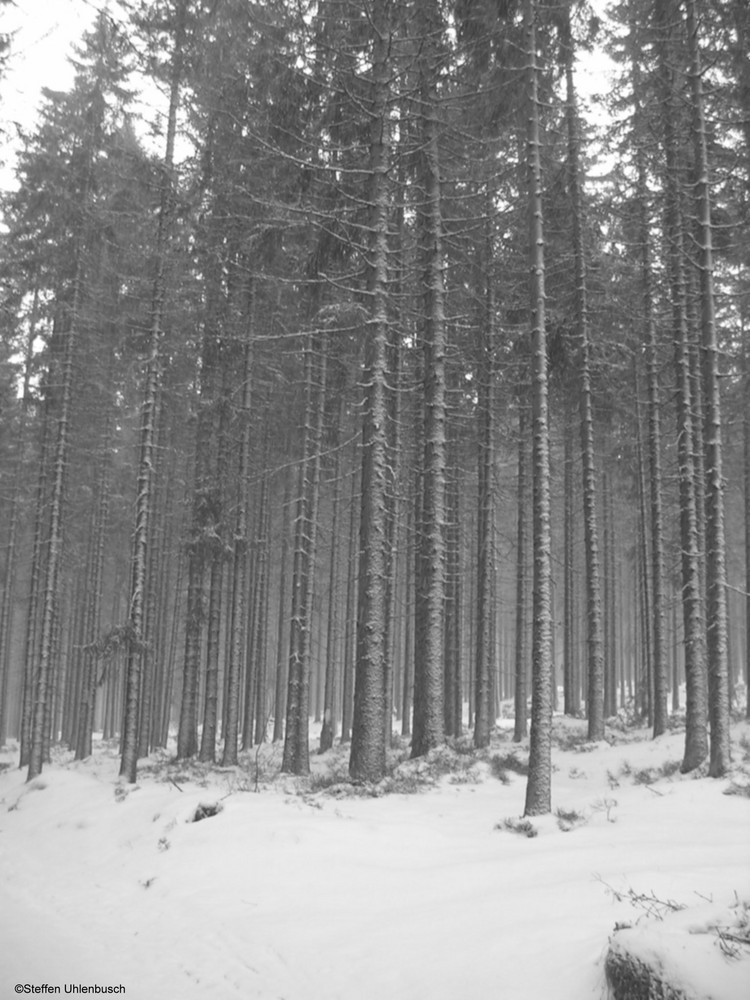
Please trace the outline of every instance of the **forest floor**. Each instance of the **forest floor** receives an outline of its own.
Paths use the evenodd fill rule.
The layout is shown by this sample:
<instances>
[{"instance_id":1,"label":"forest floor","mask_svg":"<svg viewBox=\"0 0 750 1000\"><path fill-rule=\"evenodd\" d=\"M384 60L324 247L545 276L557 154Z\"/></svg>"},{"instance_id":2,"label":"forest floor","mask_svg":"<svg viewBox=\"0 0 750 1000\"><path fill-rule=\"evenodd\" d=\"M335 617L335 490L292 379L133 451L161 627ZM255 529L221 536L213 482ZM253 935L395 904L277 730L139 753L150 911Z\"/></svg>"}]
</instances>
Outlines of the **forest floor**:
<instances>
[{"instance_id":1,"label":"forest floor","mask_svg":"<svg viewBox=\"0 0 750 1000\"><path fill-rule=\"evenodd\" d=\"M750 948L732 939L746 937L750 904L750 724L733 725L733 774L726 780L678 773L685 733L678 728L653 741L646 730L609 729L605 743L587 744L583 721L558 719L555 726L553 814L522 825L528 743L514 744L501 719L489 750L477 755L466 739L421 761L409 761L406 744L393 749L391 775L378 787L354 787L346 781L347 747L314 756L310 780L279 776L280 747L265 746L243 757L242 767L227 769L175 762L166 751L142 761L135 787L119 782L117 745L98 742L92 759L80 764L60 750L37 780L26 784L13 747L0 751L0 999L26 991L22 987L123 986L129 1000L190 1000L194 998L290 1000L452 1000L482 996L513 1000L599 1000L605 996L604 959L614 925L635 924L676 985L699 998L743 1000L750 996ZM671 935L664 914L682 906L682 935Z\"/></svg>"}]
</instances>

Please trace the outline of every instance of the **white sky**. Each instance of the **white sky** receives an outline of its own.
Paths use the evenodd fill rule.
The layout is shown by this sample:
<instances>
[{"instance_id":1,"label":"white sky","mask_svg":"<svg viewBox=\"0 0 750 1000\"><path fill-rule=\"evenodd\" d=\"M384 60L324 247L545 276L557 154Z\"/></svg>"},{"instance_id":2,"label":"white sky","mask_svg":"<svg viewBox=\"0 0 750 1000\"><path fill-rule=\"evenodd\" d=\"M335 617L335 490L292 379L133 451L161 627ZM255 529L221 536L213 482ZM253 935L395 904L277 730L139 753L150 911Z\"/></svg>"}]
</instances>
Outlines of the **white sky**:
<instances>
[{"instance_id":1,"label":"white sky","mask_svg":"<svg viewBox=\"0 0 750 1000\"><path fill-rule=\"evenodd\" d=\"M0 126L4 134L4 147L0 156L0 187L7 187L12 181L13 151L16 133L15 121L27 128L33 125L40 102L42 87L65 90L72 85L74 72L68 61L72 45L77 42L93 20L98 4L84 0L13 0L12 5L2 8L0 15L0 31L13 35L10 58L5 77L0 82Z\"/></svg>"},{"instance_id":2,"label":"white sky","mask_svg":"<svg viewBox=\"0 0 750 1000\"><path fill-rule=\"evenodd\" d=\"M73 83L73 70L68 61L72 45L78 42L93 20L98 4L84 0L13 0L13 5L3 9L0 19L3 32L13 34L8 72L0 85L3 122L18 120L25 124L32 118L39 103L42 86L65 89Z\"/></svg>"}]
</instances>

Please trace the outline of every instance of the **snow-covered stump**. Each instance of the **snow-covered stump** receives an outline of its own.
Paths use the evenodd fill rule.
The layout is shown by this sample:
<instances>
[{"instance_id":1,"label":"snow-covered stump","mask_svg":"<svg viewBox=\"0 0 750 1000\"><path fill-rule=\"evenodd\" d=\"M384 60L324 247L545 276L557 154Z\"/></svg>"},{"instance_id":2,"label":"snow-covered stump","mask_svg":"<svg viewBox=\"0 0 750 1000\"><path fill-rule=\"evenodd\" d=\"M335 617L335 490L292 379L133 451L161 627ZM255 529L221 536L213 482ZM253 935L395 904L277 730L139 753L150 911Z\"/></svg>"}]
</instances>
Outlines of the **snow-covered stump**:
<instances>
[{"instance_id":1,"label":"snow-covered stump","mask_svg":"<svg viewBox=\"0 0 750 1000\"><path fill-rule=\"evenodd\" d=\"M638 957L629 950L624 932L617 932L610 943L605 964L609 1000L693 1000L693 997L665 982L663 978L663 971L656 962L651 963Z\"/></svg>"},{"instance_id":2,"label":"snow-covered stump","mask_svg":"<svg viewBox=\"0 0 750 1000\"><path fill-rule=\"evenodd\" d=\"M608 1000L745 1000L750 994L750 938L748 934L750 909L746 901L737 900L732 906L705 904L676 910L659 917L639 920L634 926L618 928L611 938L605 962Z\"/></svg>"}]
</instances>

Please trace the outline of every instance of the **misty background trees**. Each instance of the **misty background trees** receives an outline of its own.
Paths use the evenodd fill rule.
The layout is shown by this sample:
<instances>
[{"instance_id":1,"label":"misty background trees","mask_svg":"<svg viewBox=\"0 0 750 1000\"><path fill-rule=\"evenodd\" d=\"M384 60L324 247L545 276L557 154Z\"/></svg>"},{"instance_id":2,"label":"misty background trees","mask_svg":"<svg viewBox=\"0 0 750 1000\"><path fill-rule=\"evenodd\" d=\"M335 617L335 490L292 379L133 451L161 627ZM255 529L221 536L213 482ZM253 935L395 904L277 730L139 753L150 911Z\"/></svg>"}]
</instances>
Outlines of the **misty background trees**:
<instances>
[{"instance_id":1,"label":"misty background trees","mask_svg":"<svg viewBox=\"0 0 750 1000\"><path fill-rule=\"evenodd\" d=\"M485 747L495 718L513 704L518 740L531 722L528 814L550 811L552 711L586 715L593 741L616 712L641 718L659 736L673 711L685 711L685 771L709 761L712 775L727 772L730 710L747 710L750 398L748 347L748 15L744 4L621 0L606 12L568 0L396 0L285 2L155 0L102 10L75 53L75 83L68 93L45 91L36 126L22 137L14 190L2 195L0 422L0 737L20 740L21 762L34 777L59 739L86 757L94 730L121 741L123 777L135 782L138 760L177 732L177 755L230 765L258 741L284 740L283 770L303 775L309 768L311 718L322 724L321 748L351 739L351 775L359 781L382 778L392 733L410 736L415 757L465 733ZM590 111L576 90L576 65L606 50L616 66L610 91ZM135 91L157 86L164 113L149 123Z\"/></svg>"}]
</instances>

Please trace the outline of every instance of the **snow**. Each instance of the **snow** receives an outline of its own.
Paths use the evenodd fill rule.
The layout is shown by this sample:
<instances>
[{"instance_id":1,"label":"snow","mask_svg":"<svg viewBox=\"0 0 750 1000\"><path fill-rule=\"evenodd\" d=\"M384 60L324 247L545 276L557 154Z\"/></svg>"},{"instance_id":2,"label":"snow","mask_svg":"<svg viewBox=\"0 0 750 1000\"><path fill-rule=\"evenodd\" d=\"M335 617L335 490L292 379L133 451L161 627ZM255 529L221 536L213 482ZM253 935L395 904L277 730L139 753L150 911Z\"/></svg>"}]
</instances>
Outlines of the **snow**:
<instances>
[{"instance_id":1,"label":"snow","mask_svg":"<svg viewBox=\"0 0 750 1000\"><path fill-rule=\"evenodd\" d=\"M732 938L725 939L726 955L720 944L717 948L717 929L729 931L740 930L744 938L748 938L747 910L745 905L736 904L729 910L711 903L664 915L660 922L647 921L619 932L615 940L615 948L653 968L659 969L661 978L690 997L747 997L749 992L748 960L740 961L741 949L732 944Z\"/></svg>"},{"instance_id":2,"label":"snow","mask_svg":"<svg viewBox=\"0 0 750 1000\"><path fill-rule=\"evenodd\" d=\"M75 764L64 752L33 783L12 766L0 773L0 997L11 996L15 986L123 985L130 1000L173 1000L249 998L296 1000L423 1000L485 995L511 1000L583 1000L607 996L602 963L615 924L632 924L627 946L654 951L679 982L714 1000L746 1000L750 993L750 949L740 945L737 957L726 957L715 931L738 900L750 902L750 798L725 794L731 781L656 772L664 763L681 759L684 734L677 731L651 741L646 732L611 734L612 743L585 744L582 723L560 719L552 807L576 814L565 832L554 815L531 820L538 835L531 838L497 827L523 810L525 778L509 770L499 781L488 762L449 752L428 763L402 762L393 780L399 788L433 779L415 794L353 794L349 785L314 791L308 782L278 776L279 747L259 750L257 791L254 752L241 768L224 770L172 763L164 752L142 762L136 787L119 783L117 748L99 741L90 761ZM644 906L633 899L651 896L688 907L661 922L645 921ZM734 726L736 781L747 780L750 727L742 722ZM318 776L345 770L346 747L313 758ZM523 753L502 729L495 736L491 754ZM191 823L199 806L220 806L216 814ZM0 760L15 765L13 751L3 751ZM454 765L452 772L439 775L441 762Z\"/></svg>"}]
</instances>

